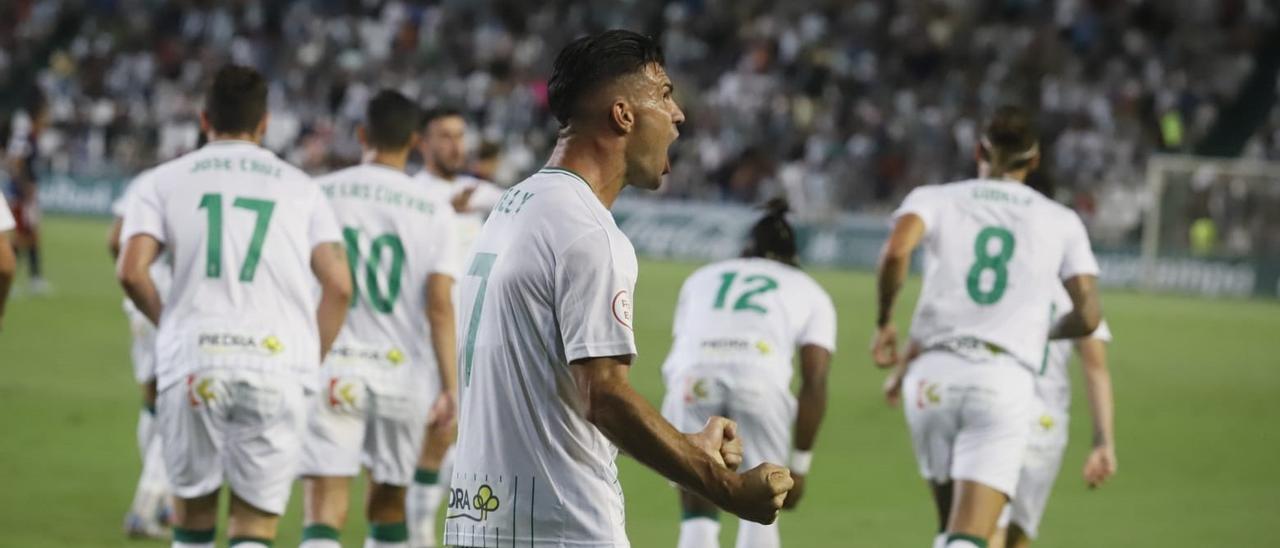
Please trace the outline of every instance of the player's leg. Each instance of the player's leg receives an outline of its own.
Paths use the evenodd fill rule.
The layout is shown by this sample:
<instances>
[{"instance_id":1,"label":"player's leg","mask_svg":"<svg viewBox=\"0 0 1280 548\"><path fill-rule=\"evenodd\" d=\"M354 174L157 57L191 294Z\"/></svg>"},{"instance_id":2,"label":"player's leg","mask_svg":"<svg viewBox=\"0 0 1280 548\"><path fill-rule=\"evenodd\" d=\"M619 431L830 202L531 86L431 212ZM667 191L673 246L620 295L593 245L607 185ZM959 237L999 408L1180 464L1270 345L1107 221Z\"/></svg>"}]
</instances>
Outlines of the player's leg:
<instances>
[{"instance_id":1,"label":"player's leg","mask_svg":"<svg viewBox=\"0 0 1280 548\"><path fill-rule=\"evenodd\" d=\"M959 426L958 408L959 398L950 396L952 380L958 367L964 367L963 360L945 352L934 351L922 354L914 360L903 382L903 406L920 474L927 482L938 518L938 523L934 544L935 548L942 548L946 543L946 528L952 508L954 485L950 476L952 449Z\"/></svg>"},{"instance_id":2,"label":"player's leg","mask_svg":"<svg viewBox=\"0 0 1280 548\"><path fill-rule=\"evenodd\" d=\"M662 408L663 415L678 430L686 433L699 431L711 416L728 414L724 404L728 389L715 375L694 372L684 375L676 375L666 380L667 389ZM720 525L718 508L711 502L677 487L681 514L678 548L713 548L719 546Z\"/></svg>"},{"instance_id":3,"label":"player's leg","mask_svg":"<svg viewBox=\"0 0 1280 548\"><path fill-rule=\"evenodd\" d=\"M795 398L786 386L777 386L763 378L734 378L731 385L731 395L725 399L729 408L729 416L735 420L744 446L744 457L741 469L747 470L766 462L785 465L790 455L792 443L792 433L796 412ZM740 519L735 548L779 548L781 544L778 519L773 524L765 525Z\"/></svg>"},{"instance_id":4,"label":"player's leg","mask_svg":"<svg viewBox=\"0 0 1280 548\"><path fill-rule=\"evenodd\" d=\"M407 490L407 518L411 534L411 544L414 548L425 547L432 547L436 545L436 520L442 502L449 485L449 473L447 469L456 437L456 422L449 425L429 424L423 427L425 439L421 445L412 483Z\"/></svg>"},{"instance_id":5,"label":"player's leg","mask_svg":"<svg viewBox=\"0 0 1280 548\"><path fill-rule=\"evenodd\" d=\"M224 464L232 495L228 523L228 532L232 545L247 548L269 546L275 537L280 516L285 510L303 453L302 446L306 431L306 399L301 381L290 376L241 371L230 374L233 409L228 415Z\"/></svg>"},{"instance_id":6,"label":"player's leg","mask_svg":"<svg viewBox=\"0 0 1280 548\"><path fill-rule=\"evenodd\" d=\"M929 485L938 519L937 531L934 542L934 548L944 548L946 541L946 528L949 518L953 496L953 483L949 482L941 483L930 482Z\"/></svg>"},{"instance_id":7,"label":"player's leg","mask_svg":"<svg viewBox=\"0 0 1280 548\"><path fill-rule=\"evenodd\" d=\"M217 409L211 409L211 404L217 405L224 394L214 378L191 375L187 382L165 387L157 396L158 428L162 443L164 465L174 496L173 546L180 548L212 548L217 519L218 495L223 479L223 473L220 460L222 448Z\"/></svg>"},{"instance_id":8,"label":"player's leg","mask_svg":"<svg viewBox=\"0 0 1280 548\"><path fill-rule=\"evenodd\" d=\"M370 419L364 445L364 461L368 464L369 487L367 495L366 512L369 529L365 544L366 548L405 548L410 540L406 508L407 488L413 483L415 466L418 462L430 404L436 398L436 391L431 389L409 390L372 390ZM435 542L435 538L415 539L422 545Z\"/></svg>"},{"instance_id":9,"label":"player's leg","mask_svg":"<svg viewBox=\"0 0 1280 548\"><path fill-rule=\"evenodd\" d=\"M339 548L339 538L349 512L350 479L359 473L361 445L365 436L365 411L362 402L365 398L357 396L365 390L362 383L347 388L343 378L333 378L326 381L324 390L310 395L307 403L309 410L300 466L304 487L304 524L301 548ZM352 395L350 403L340 396L344 393Z\"/></svg>"},{"instance_id":10,"label":"player's leg","mask_svg":"<svg viewBox=\"0 0 1280 548\"><path fill-rule=\"evenodd\" d=\"M1002 522L1008 523L1003 545L1010 548L1025 548L1035 539L1066 449L1069 417L1066 413L1044 408L1030 425L1030 440L1014 497L1007 507L1008 518L1002 517Z\"/></svg>"},{"instance_id":11,"label":"player's leg","mask_svg":"<svg viewBox=\"0 0 1280 548\"><path fill-rule=\"evenodd\" d=\"M132 333L131 356L135 381L139 383L142 401L136 433L139 452L142 458L142 467L131 506L125 521L126 534L132 537L161 537L167 535L171 511L168 484L164 469L162 446L155 419L157 392L154 349L155 331L147 318L131 307L125 307Z\"/></svg>"},{"instance_id":12,"label":"player's leg","mask_svg":"<svg viewBox=\"0 0 1280 548\"><path fill-rule=\"evenodd\" d=\"M1001 355L989 361L971 363L953 383L964 393L960 410L961 426L954 442L951 475L955 484L952 507L947 526L948 548L986 546L988 540L995 532L1000 515L1011 494L1015 494L1028 444L1029 431L1027 419L1033 413L1034 389L1031 374L1011 358Z\"/></svg>"}]
</instances>

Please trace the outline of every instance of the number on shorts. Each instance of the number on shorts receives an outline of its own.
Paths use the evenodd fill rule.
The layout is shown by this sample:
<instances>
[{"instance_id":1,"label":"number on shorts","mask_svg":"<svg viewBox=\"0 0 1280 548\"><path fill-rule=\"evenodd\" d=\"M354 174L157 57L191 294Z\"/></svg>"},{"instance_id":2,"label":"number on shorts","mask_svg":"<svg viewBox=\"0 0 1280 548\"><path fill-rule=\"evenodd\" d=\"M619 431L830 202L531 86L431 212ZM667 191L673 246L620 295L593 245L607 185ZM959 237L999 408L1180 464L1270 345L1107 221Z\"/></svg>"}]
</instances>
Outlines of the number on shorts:
<instances>
[{"instance_id":1,"label":"number on shorts","mask_svg":"<svg viewBox=\"0 0 1280 548\"><path fill-rule=\"evenodd\" d=\"M988 305L998 302L1005 292L1008 280L1008 263L1014 254L1015 238L1009 230L995 226L987 226L980 231L974 243L975 261L969 270L966 285L968 294L977 304ZM983 272L989 270L994 271L994 281L990 290L983 290L981 286ZM992 239L1000 240L1000 248L998 254L990 255L989 244Z\"/></svg>"}]
</instances>

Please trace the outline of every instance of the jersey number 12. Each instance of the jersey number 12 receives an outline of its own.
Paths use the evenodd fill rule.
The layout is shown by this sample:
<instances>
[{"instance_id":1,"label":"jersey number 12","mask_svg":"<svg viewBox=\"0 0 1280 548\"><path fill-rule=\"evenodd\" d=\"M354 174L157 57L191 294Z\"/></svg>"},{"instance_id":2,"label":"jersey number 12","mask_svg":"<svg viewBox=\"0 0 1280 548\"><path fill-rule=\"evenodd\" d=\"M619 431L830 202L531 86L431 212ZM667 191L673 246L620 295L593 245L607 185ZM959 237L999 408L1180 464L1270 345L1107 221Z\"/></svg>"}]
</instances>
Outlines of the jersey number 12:
<instances>
[{"instance_id":1,"label":"jersey number 12","mask_svg":"<svg viewBox=\"0 0 1280 548\"><path fill-rule=\"evenodd\" d=\"M766 308L752 300L761 294L777 290L778 282L772 277L758 274L743 277L743 284L755 284L741 295L733 302L732 311L750 311L763 314L768 312ZM727 303L728 294L738 275L737 271L729 271L721 275L722 280L713 306L714 310L724 309Z\"/></svg>"}]
</instances>

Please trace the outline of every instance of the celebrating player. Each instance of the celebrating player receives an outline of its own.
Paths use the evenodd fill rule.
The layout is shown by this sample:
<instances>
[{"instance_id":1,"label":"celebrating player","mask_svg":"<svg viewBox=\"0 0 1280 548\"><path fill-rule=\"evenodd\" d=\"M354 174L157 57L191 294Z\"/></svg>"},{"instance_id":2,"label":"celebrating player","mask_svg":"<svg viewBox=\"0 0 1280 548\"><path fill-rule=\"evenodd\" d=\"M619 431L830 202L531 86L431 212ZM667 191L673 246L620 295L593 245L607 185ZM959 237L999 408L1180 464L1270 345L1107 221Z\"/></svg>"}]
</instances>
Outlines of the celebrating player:
<instances>
[{"instance_id":1,"label":"celebrating player","mask_svg":"<svg viewBox=\"0 0 1280 548\"><path fill-rule=\"evenodd\" d=\"M786 219L787 203L779 199L766 204L767 213L753 228L742 258L717 262L699 269L686 280L681 290L673 326L674 344L662 369L667 389L662 414L681 431L695 432L711 417L720 414L736 421L744 449L743 466L751 467L766 462L781 462L789 458L794 485L783 508L794 508L802 495L815 441L826 408L828 371L836 337L836 313L827 292L797 267L796 234ZM682 519L679 548L701 548L719 546L719 524L714 505L692 493L681 491ZM738 548L765 548L781 546L777 524L763 525L744 520L738 526ZM793 355L799 349L801 380L798 399L790 393Z\"/></svg>"},{"instance_id":2,"label":"celebrating player","mask_svg":"<svg viewBox=\"0 0 1280 548\"><path fill-rule=\"evenodd\" d=\"M265 80L252 69L230 65L218 71L206 98L200 124L211 141L201 149L159 166L138 181L124 218L123 236L126 242L118 267L119 280L138 309L157 325L157 408L165 465L175 497L174 547L213 547L220 489L225 479L231 490L229 533L233 544L245 548L268 547L287 502L301 452L305 412L304 389L341 328L352 290L341 233L325 196L309 177L258 145L267 125ZM174 280L163 307L149 268L164 248L172 253Z\"/></svg>"},{"instance_id":3,"label":"celebrating player","mask_svg":"<svg viewBox=\"0 0 1280 548\"><path fill-rule=\"evenodd\" d=\"M303 532L303 548L338 548L339 531L346 519L350 480L365 464L371 479L366 511L369 524L367 547L405 546L408 536L405 511L405 490L412 480L429 413L434 421L452 422L455 410L456 370L452 290L456 268L454 214L450 205L416 183L403 170L415 140L417 107L400 93L382 90L368 104L365 123L358 134L372 161L317 179L330 199L345 236L355 295L349 316L324 364L320 393L313 400L302 468L306 487L306 526Z\"/></svg>"},{"instance_id":4,"label":"celebrating player","mask_svg":"<svg viewBox=\"0 0 1280 548\"><path fill-rule=\"evenodd\" d=\"M155 326L134 304L129 298L124 297L123 307L131 332L131 358L135 381L141 390L142 402L136 432L137 442L142 461L142 468L131 505L124 524L125 532L129 537L167 538L170 515L169 488L163 461L162 442L155 423L156 399ZM114 260L118 260L123 241L121 237L125 214L135 185L131 183L125 193L111 205L115 218L107 236L108 250ZM171 268L162 258L151 263L149 274L163 305L171 284ZM147 177L150 171L140 174L137 181Z\"/></svg>"},{"instance_id":5,"label":"celebrating player","mask_svg":"<svg viewBox=\"0 0 1280 548\"><path fill-rule=\"evenodd\" d=\"M445 106L425 110L421 122L421 138L417 147L424 160L424 167L413 179L450 203L457 214L454 218L455 260L460 265L478 235L486 217L502 195L502 190L491 183L463 173L467 159L465 140L467 125L460 111ZM435 542L435 519L447 485L440 484L441 473L447 473L448 455L456 437L456 421L451 419L430 421L413 481L408 493L409 526L412 546L433 546Z\"/></svg>"},{"instance_id":6,"label":"celebrating player","mask_svg":"<svg viewBox=\"0 0 1280 548\"><path fill-rule=\"evenodd\" d=\"M951 548L985 547L1007 498L1015 492L1029 434L1026 417L1031 413L1034 399L1032 371L1038 369L1048 339L1075 338L1093 333L1102 315L1096 289L1097 266L1083 224L1075 213L1022 184L1039 163L1039 150L1030 116L1016 107L1000 107L984 129L978 151L980 179L915 189L894 214L894 227L882 253L878 272L879 314L871 351L876 364L886 367L899 363L896 332L892 322L893 305L907 274L912 251L923 242L925 250L924 283L911 327L911 338L924 350L912 362L904 380L904 406L920 471L933 488L942 532L934 544ZM1055 323L1051 308L1059 283L1066 287L1073 310Z\"/></svg>"},{"instance_id":7,"label":"celebrating player","mask_svg":"<svg viewBox=\"0 0 1280 548\"><path fill-rule=\"evenodd\" d=\"M615 30L576 39L558 54L549 83L549 106L561 125L558 142L545 168L507 191L496 205L472 249L460 290L460 423L444 539L449 545L627 546L622 493L614 460L618 448L689 490L742 517L763 523L773 522L792 483L787 469L767 463L740 475L731 470L743 459L735 423L715 416L699 434L681 435L629 385L628 372L636 351L632 327L632 296L638 271L634 250L608 210L625 186L656 189L669 168L668 151L685 117L675 102L656 41L632 32Z\"/></svg>"}]
</instances>

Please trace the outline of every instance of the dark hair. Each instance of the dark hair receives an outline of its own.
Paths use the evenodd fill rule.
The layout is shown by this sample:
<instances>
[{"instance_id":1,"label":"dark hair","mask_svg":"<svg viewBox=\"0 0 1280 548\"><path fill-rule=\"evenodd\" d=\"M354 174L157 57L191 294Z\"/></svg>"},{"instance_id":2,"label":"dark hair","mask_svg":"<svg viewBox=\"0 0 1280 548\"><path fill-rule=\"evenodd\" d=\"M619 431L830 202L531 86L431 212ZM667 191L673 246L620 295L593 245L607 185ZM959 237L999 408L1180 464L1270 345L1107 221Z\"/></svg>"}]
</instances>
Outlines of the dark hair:
<instances>
[{"instance_id":1,"label":"dark hair","mask_svg":"<svg viewBox=\"0 0 1280 548\"><path fill-rule=\"evenodd\" d=\"M757 257L770 259L794 266L797 265L798 248L794 229L785 217L790 208L787 199L779 197L770 200L760 207L765 211L764 216L753 226L749 233L747 245L743 252L743 257Z\"/></svg>"},{"instance_id":2,"label":"dark hair","mask_svg":"<svg viewBox=\"0 0 1280 548\"><path fill-rule=\"evenodd\" d=\"M615 29L579 38L570 43L559 52L554 63L552 75L548 83L548 94L549 108L562 127L566 127L575 114L579 100L588 93L621 77L635 73L652 63L664 64L664 57L660 45L652 38L632 31Z\"/></svg>"},{"instance_id":3,"label":"dark hair","mask_svg":"<svg viewBox=\"0 0 1280 548\"><path fill-rule=\"evenodd\" d=\"M399 92L387 88L378 92L367 104L365 123L365 136L369 145L378 150L399 150L408 145L416 129L418 110L415 104Z\"/></svg>"},{"instance_id":4,"label":"dark hair","mask_svg":"<svg viewBox=\"0 0 1280 548\"><path fill-rule=\"evenodd\" d=\"M999 174L1026 168L1039 153L1038 140L1032 118L1027 111L1017 106L1006 105L998 108L991 117L983 131L981 138L982 156L991 166L994 173Z\"/></svg>"},{"instance_id":5,"label":"dark hair","mask_svg":"<svg viewBox=\"0 0 1280 548\"><path fill-rule=\"evenodd\" d=\"M502 151L501 145L497 142L489 140L485 140L480 145L476 153L476 158L484 160L491 159L499 157Z\"/></svg>"},{"instance_id":6,"label":"dark hair","mask_svg":"<svg viewBox=\"0 0 1280 548\"><path fill-rule=\"evenodd\" d=\"M431 123L442 118L453 117L464 117L462 111L455 107L446 105L444 106L436 106L429 108L423 109L419 126L422 131L427 130Z\"/></svg>"},{"instance_id":7,"label":"dark hair","mask_svg":"<svg viewBox=\"0 0 1280 548\"><path fill-rule=\"evenodd\" d=\"M267 94L266 82L256 70L244 66L228 65L221 68L216 74L205 101L204 112L213 131L220 133L244 133L254 131L266 114Z\"/></svg>"}]
</instances>

